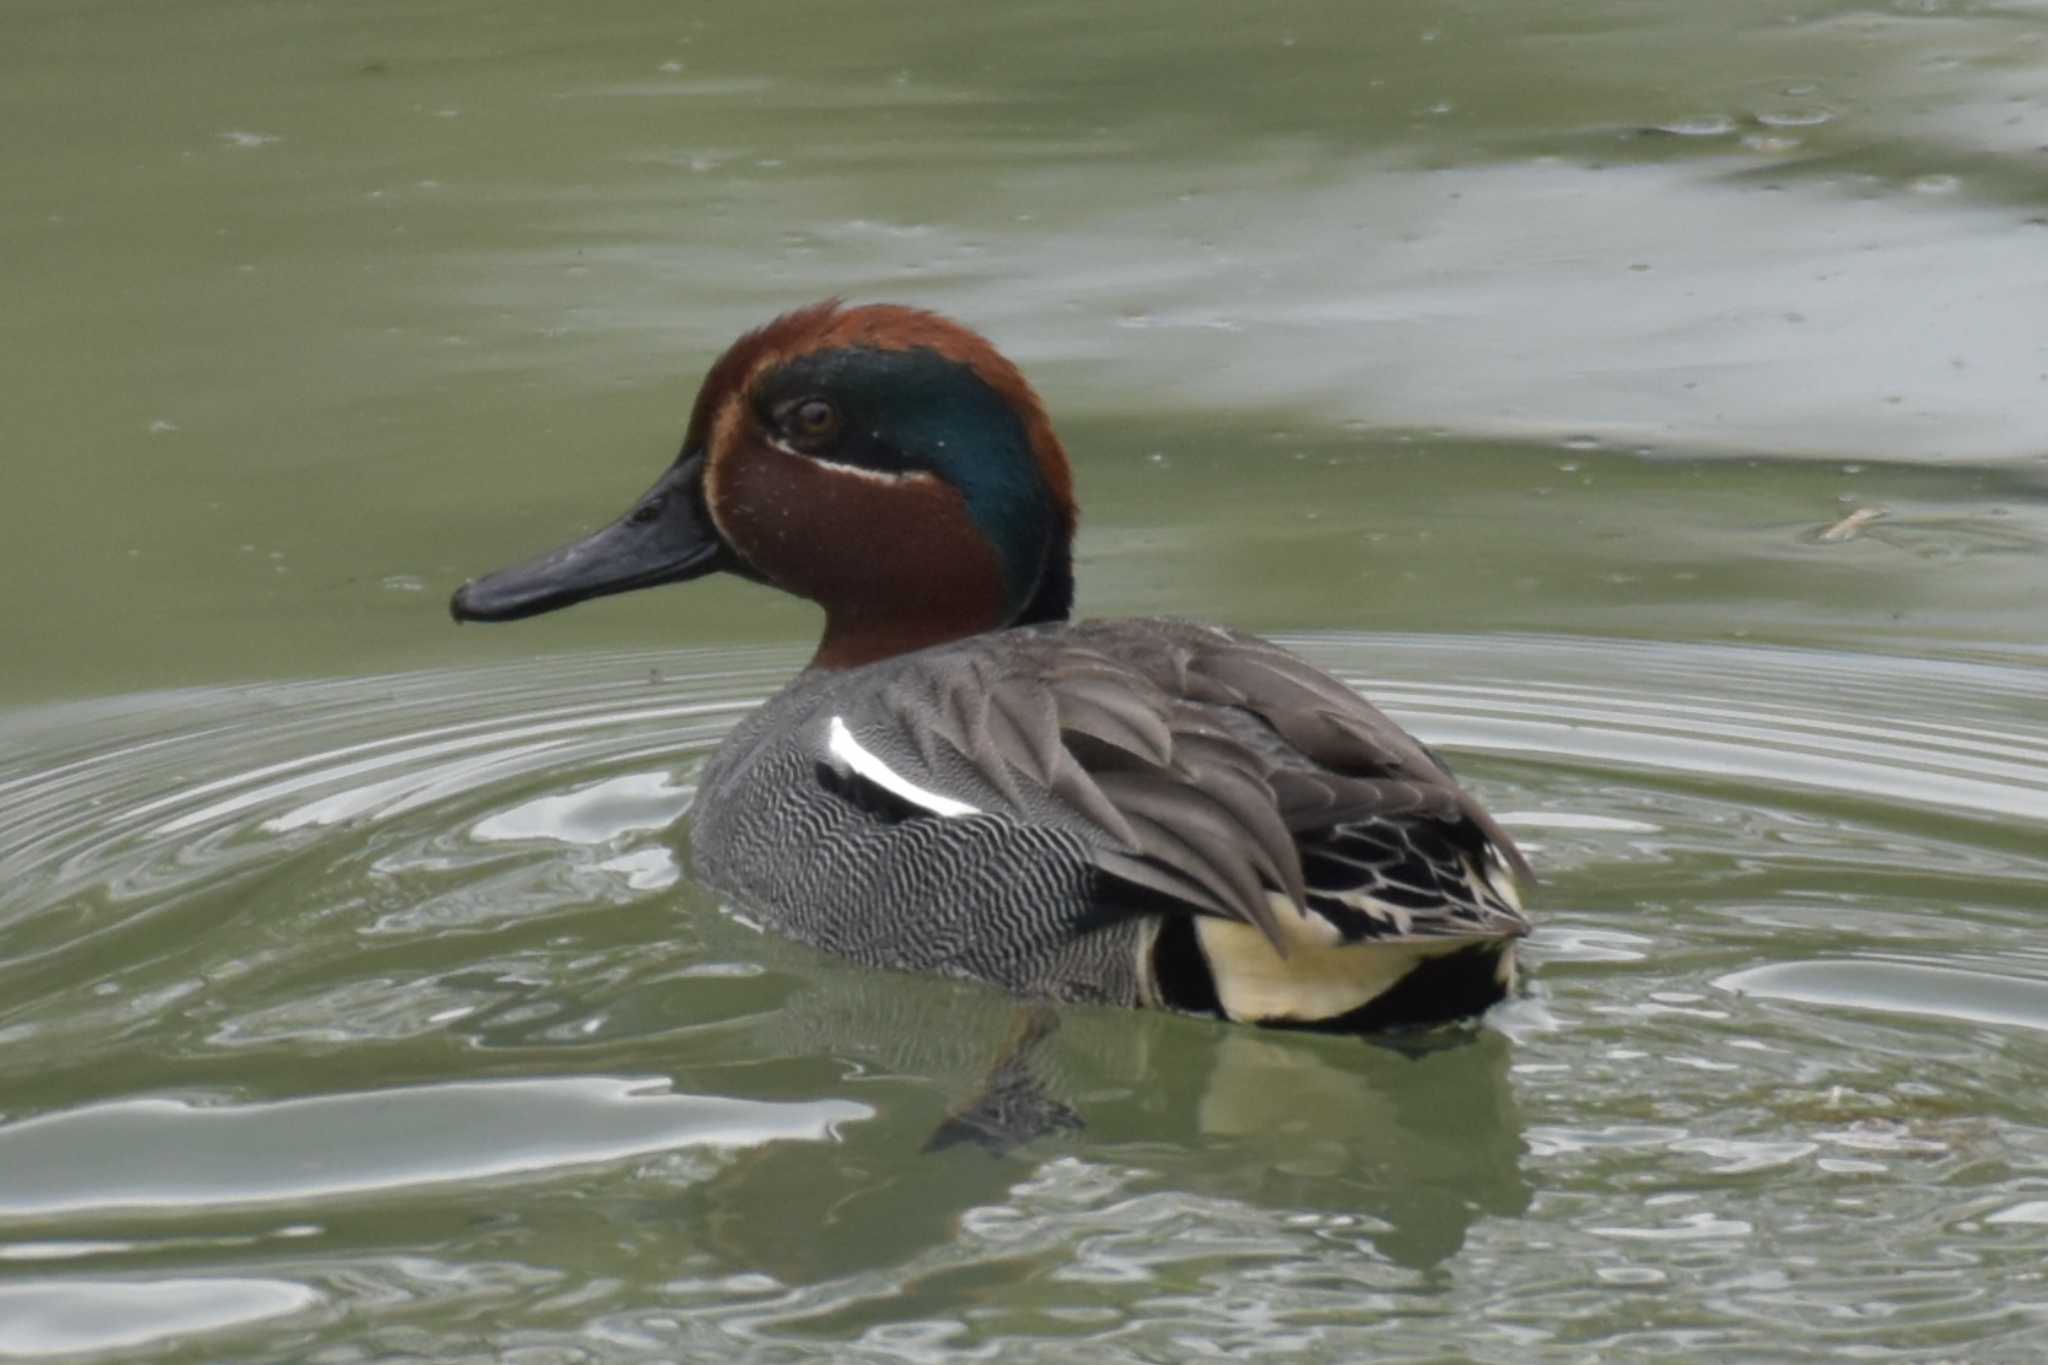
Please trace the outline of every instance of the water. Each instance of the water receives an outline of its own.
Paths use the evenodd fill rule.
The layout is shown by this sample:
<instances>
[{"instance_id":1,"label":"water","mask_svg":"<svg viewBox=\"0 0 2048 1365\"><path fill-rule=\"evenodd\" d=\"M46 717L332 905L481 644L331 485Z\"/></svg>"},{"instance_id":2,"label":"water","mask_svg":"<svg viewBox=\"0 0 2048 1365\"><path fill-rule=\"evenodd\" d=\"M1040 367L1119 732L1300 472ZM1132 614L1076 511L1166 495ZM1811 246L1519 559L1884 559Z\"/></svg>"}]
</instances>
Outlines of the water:
<instances>
[{"instance_id":1,"label":"water","mask_svg":"<svg viewBox=\"0 0 2048 1365\"><path fill-rule=\"evenodd\" d=\"M201 1361L1132 1360L2038 1359L2048 1347L2048 630L2039 611L2048 487L2039 17L2031 6L1377 6L1041 6L955 13L879 3L509 15L465 5L284 7L18 4L0 22L10 306L0 312L7 652L0 688L0 1358ZM1195 614L1288 638L1443 749L1539 866L1527 995L1451 1046L1417 1051L1117 1012L1065 1012L1045 1079L1087 1126L1007 1156L919 1150L1011 1036L1012 1003L971 986L862 973L753 931L690 881L680 820L716 739L803 658L815 616L741 583L707 582L490 630L447 623L452 584L617 513L671 454L696 375L741 327L831 291L938 305L990 330L1047 394L1078 467L1084 609Z\"/></svg>"},{"instance_id":2,"label":"water","mask_svg":"<svg viewBox=\"0 0 2048 1365\"><path fill-rule=\"evenodd\" d=\"M7 1317L0 1347L15 1354L183 1343L191 1358L652 1359L709 1351L764 1359L992 1350L1007 1358L1161 1358L1192 1337L1247 1354L1460 1348L1504 1360L1540 1346L1775 1354L1798 1322L1800 1355L1879 1343L1909 1353L2021 1343L2040 1328L2048 962L2036 928L2048 870L2048 728L2032 667L1781 649L1520 637L1314 636L1293 641L1447 750L1545 869L1530 993L1465 1044L1423 1054L1109 1011L1070 1013L1054 1043L1051 1082L1089 1126L1010 1160L918 1148L1001 1048L1011 1007L979 988L858 973L747 929L684 879L669 831L716 736L793 666L792 652L623 653L337 682L206 689L16 712L6 773L9 1122L0 1128Z\"/></svg>"}]
</instances>

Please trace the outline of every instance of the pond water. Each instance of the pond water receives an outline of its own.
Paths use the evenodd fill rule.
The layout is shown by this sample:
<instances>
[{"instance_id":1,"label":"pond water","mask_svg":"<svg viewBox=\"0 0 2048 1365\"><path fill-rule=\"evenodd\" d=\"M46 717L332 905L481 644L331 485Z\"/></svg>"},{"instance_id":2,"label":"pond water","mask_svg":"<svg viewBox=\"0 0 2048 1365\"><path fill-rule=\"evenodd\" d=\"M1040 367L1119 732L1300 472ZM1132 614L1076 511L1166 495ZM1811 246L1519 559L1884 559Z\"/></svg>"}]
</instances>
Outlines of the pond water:
<instances>
[{"instance_id":1,"label":"pond water","mask_svg":"<svg viewBox=\"0 0 2048 1365\"><path fill-rule=\"evenodd\" d=\"M2048 247L2038 5L1308 4L601 6L517 15L478 5L31 4L0 17L11 302L0 318L9 490L0 517L13 637L0 688L0 1358L240 1361L2041 1359L2048 1335ZM453 628L452 585L617 513L670 456L697 376L738 330L826 292L935 305L991 333L1038 381L1078 465L1084 610L1192 614L1275 635L1355 684L1449 756L1539 866L1527 994L1441 1046L1400 1048L1111 1011L1067 1010L1044 1056L1047 1084L1087 1125L1005 1155L921 1148L1015 1029L1013 1002L970 986L866 973L755 932L692 883L679 849L697 768L727 728L799 666L817 622L808 608L726 581L596 603L510 628Z\"/></svg>"}]
</instances>

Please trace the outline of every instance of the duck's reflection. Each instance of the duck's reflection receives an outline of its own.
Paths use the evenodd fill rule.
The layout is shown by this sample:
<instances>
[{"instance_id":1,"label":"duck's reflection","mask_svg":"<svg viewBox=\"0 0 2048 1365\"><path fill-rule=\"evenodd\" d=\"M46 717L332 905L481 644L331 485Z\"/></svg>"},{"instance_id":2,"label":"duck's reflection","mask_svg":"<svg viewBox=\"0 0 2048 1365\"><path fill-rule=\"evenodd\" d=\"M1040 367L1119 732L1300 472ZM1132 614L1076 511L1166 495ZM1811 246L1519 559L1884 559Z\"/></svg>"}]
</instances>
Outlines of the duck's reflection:
<instances>
[{"instance_id":1,"label":"duck's reflection","mask_svg":"<svg viewBox=\"0 0 2048 1365\"><path fill-rule=\"evenodd\" d=\"M1394 1043L1272 1031L1136 1011L1021 1006L976 986L842 970L814 982L756 1027L763 1054L834 1058L844 1079L835 1093L873 1106L879 1117L845 1129L840 1145L770 1144L734 1163L703 1191L713 1237L725 1257L787 1283L806 1283L903 1261L956 1240L963 1217L1007 1208L1018 1186L1063 1157L1116 1170L1120 1195L1180 1191L1196 1200L1232 1200L1292 1214L1342 1215L1346 1234L1394 1265L1423 1269L1456 1254L1476 1220L1520 1214L1531 1198L1520 1169L1522 1129L1509 1081L1510 1041L1483 1027Z\"/></svg>"},{"instance_id":2,"label":"duck's reflection","mask_svg":"<svg viewBox=\"0 0 2048 1365\"><path fill-rule=\"evenodd\" d=\"M1195 1166L1216 1191L1264 1205L1368 1215L1382 1226L1365 1238L1389 1261L1419 1269L1457 1253L1471 1225L1481 1217L1519 1215L1531 1200L1520 1170L1522 1127L1509 1083L1510 1043L1490 1029L1468 1029L1430 1039L1424 1047L1232 1030L1214 1041L1211 1071L1194 1104L1208 1159Z\"/></svg>"}]
</instances>

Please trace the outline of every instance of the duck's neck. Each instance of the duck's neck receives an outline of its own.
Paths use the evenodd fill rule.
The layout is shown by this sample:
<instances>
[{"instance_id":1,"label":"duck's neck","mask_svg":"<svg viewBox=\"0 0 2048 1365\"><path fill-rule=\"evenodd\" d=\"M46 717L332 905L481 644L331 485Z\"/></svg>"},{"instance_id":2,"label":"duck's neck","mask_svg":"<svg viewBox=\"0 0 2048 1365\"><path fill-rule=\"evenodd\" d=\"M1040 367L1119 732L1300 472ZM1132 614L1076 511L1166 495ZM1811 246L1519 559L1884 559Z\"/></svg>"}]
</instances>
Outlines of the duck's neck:
<instances>
[{"instance_id":1,"label":"duck's neck","mask_svg":"<svg viewBox=\"0 0 2048 1365\"><path fill-rule=\"evenodd\" d=\"M997 620L971 621L930 617L876 617L853 611L830 611L821 643L809 664L810 669L845 670L999 628L1003 623Z\"/></svg>"},{"instance_id":2,"label":"duck's neck","mask_svg":"<svg viewBox=\"0 0 2048 1365\"><path fill-rule=\"evenodd\" d=\"M897 604L880 611L845 602L828 606L825 632L809 666L813 669L843 670L998 629L1066 620L1072 611L1073 585L1070 550L1063 544L1051 555L1037 589L1021 611L1009 618L980 606L989 598L934 590L925 596L919 612L907 613Z\"/></svg>"}]
</instances>

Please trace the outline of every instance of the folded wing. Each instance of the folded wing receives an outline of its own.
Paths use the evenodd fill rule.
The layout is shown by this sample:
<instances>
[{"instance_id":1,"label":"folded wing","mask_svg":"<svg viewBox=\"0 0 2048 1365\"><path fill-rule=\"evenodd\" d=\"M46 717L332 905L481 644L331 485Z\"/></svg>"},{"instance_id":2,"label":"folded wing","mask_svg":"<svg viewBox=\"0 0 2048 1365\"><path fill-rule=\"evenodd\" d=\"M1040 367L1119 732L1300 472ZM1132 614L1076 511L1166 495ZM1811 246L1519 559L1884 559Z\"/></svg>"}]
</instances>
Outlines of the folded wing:
<instances>
[{"instance_id":1,"label":"folded wing","mask_svg":"<svg viewBox=\"0 0 2048 1365\"><path fill-rule=\"evenodd\" d=\"M1099 874L1097 915L1180 913L1237 922L1255 928L1283 956L1299 946L1514 937L1527 928L1516 908L1514 879L1528 870L1511 841L1425 748L1347 687L1273 645L1232 632L1190 624L1104 622L1044 632L1012 632L910 657L886 687L862 692L832 719L904 789L934 797L904 811L919 818L995 810L1084 832Z\"/></svg>"}]
</instances>

